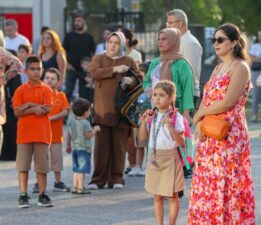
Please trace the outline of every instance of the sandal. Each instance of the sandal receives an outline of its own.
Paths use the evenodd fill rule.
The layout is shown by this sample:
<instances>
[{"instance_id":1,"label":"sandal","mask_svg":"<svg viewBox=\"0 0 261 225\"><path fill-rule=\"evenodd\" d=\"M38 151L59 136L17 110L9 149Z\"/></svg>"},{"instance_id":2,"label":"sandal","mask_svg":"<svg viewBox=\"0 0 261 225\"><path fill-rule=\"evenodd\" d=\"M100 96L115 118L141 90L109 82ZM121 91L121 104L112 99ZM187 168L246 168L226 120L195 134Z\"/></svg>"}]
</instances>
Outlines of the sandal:
<instances>
[{"instance_id":1,"label":"sandal","mask_svg":"<svg viewBox=\"0 0 261 225\"><path fill-rule=\"evenodd\" d=\"M73 187L71 193L73 194L77 194L77 187Z\"/></svg>"},{"instance_id":2,"label":"sandal","mask_svg":"<svg viewBox=\"0 0 261 225\"><path fill-rule=\"evenodd\" d=\"M79 194L91 194L91 191L87 189L84 187L82 188L78 188L76 193Z\"/></svg>"}]
</instances>

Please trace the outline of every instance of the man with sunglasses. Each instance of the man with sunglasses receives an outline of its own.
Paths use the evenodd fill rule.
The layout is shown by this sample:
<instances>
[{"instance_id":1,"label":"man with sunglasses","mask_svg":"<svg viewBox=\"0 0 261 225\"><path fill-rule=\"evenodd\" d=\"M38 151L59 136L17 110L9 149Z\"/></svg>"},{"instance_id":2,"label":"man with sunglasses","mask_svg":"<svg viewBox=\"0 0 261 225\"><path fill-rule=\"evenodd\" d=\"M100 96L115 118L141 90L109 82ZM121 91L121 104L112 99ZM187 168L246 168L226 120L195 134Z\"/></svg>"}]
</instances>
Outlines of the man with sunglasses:
<instances>
[{"instance_id":1,"label":"man with sunglasses","mask_svg":"<svg viewBox=\"0 0 261 225\"><path fill-rule=\"evenodd\" d=\"M254 44L252 44L249 54L251 58L252 64L251 71L252 69L252 78L251 76L253 88L252 91L252 100L251 107L252 115L250 119L251 122L257 122L258 120L258 104L260 103L261 99L261 87L257 86L256 81L259 75L260 77L261 75L261 28L258 32L258 42Z\"/></svg>"},{"instance_id":2,"label":"man with sunglasses","mask_svg":"<svg viewBox=\"0 0 261 225\"><path fill-rule=\"evenodd\" d=\"M195 109L197 109L199 105L200 100L200 82L201 64L203 49L196 37L192 35L190 31L188 29L188 21L186 13L182 10L178 9L174 9L168 12L167 13L167 21L166 26L169 28L177 28L181 32L180 47L180 52L186 60L188 60L192 68L194 80L194 103Z\"/></svg>"}]
</instances>

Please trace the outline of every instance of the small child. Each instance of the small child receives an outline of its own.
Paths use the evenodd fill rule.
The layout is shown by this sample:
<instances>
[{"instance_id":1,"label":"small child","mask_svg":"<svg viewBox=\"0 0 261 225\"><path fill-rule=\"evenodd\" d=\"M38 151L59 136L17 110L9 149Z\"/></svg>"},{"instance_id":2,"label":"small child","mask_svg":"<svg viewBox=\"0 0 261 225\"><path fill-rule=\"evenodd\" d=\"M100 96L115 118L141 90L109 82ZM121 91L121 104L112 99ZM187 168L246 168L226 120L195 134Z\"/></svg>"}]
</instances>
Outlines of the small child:
<instances>
[{"instance_id":1,"label":"small child","mask_svg":"<svg viewBox=\"0 0 261 225\"><path fill-rule=\"evenodd\" d=\"M141 117L142 122L140 128L140 139L145 140L149 137L149 153L146 170L145 185L145 189L154 195L154 209L156 224L163 224L164 212L164 197L169 197L169 224L175 224L178 216L179 203L178 194L179 191L184 189L184 178L182 165L178 149L179 146L184 144L184 127L182 114L181 116L176 109L173 109L176 95L176 91L175 84L170 81L160 81L154 88L153 94L152 98L155 106L155 110L147 110Z\"/></svg>"},{"instance_id":2,"label":"small child","mask_svg":"<svg viewBox=\"0 0 261 225\"><path fill-rule=\"evenodd\" d=\"M143 161L144 157L145 149L147 146L147 140L145 141L141 141L139 137L139 128L133 128L133 131L134 145L136 149L136 162L135 167L131 168L130 172L128 172L128 176L145 176L145 169L142 168ZM142 75L142 80L144 80L150 64L150 61L145 62L140 64L139 65L140 74ZM134 154L129 152L128 153L129 155L132 154ZM131 157L129 156L129 158L128 159ZM129 167L130 169L130 166Z\"/></svg>"},{"instance_id":3,"label":"small child","mask_svg":"<svg viewBox=\"0 0 261 225\"><path fill-rule=\"evenodd\" d=\"M37 175L37 181L39 185L39 189L38 206L51 207L53 205L48 195L44 194L46 190L47 174L49 171L49 161L48 159L49 147L51 140L51 127L49 117L48 115L53 104L53 93L50 87L44 84L40 79L42 72L42 63L40 58L36 56L29 56L25 61L26 69L25 71L28 76L28 82L16 89L13 99L14 114L18 117L17 134L17 145L16 168L18 172L20 193L19 200L19 208L29 208L29 198L27 193L28 177L28 172L31 166L32 157L34 154L34 168Z\"/></svg>"},{"instance_id":4,"label":"small child","mask_svg":"<svg viewBox=\"0 0 261 225\"><path fill-rule=\"evenodd\" d=\"M73 102L72 109L75 116L70 120L68 124L67 143L67 152L70 153L72 149L73 173L73 185L72 194L90 194L90 191L84 187L85 179L85 174L88 173L89 175L91 168L91 151L92 153L91 138L100 130L100 126L96 126L92 129L89 121L87 120L90 115L90 105L89 101L83 98L78 98Z\"/></svg>"},{"instance_id":5,"label":"small child","mask_svg":"<svg viewBox=\"0 0 261 225\"><path fill-rule=\"evenodd\" d=\"M93 102L93 97L94 83L95 85L94 81L91 76L89 72L89 65L91 61L91 58L89 57L84 57L81 61L81 66L85 74L84 76L84 80L86 83L84 90L82 90L82 95L79 95L89 100L92 104Z\"/></svg>"},{"instance_id":6,"label":"small child","mask_svg":"<svg viewBox=\"0 0 261 225\"><path fill-rule=\"evenodd\" d=\"M22 84L28 81L28 77L27 76L24 72L25 68L25 62L28 56L30 56L32 53L32 47L29 45L21 44L20 46L19 44L18 50L18 54L17 54L19 59L22 63L23 64L22 73L20 74L21 78L21 80Z\"/></svg>"},{"instance_id":7,"label":"small child","mask_svg":"<svg viewBox=\"0 0 261 225\"><path fill-rule=\"evenodd\" d=\"M70 107L66 95L62 92L58 91L59 86L61 78L61 74L56 68L50 68L46 70L45 76L44 83L51 87L53 91L53 106L49 116L51 123L52 135L52 139L50 148L51 152L51 170L54 171L55 179L54 187L53 191L64 192L69 192L70 190L61 180L61 172L63 169L63 155L62 151L63 135L63 118L67 116L69 112Z\"/></svg>"}]
</instances>

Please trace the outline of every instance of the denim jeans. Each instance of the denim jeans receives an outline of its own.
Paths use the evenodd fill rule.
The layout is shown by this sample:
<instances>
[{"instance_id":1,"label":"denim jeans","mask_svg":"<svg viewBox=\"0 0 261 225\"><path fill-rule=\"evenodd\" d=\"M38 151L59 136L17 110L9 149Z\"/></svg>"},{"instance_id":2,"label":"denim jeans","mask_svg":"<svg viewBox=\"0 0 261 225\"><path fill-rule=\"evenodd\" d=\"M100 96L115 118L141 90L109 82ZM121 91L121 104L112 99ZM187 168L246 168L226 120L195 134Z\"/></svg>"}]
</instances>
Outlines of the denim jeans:
<instances>
[{"instance_id":1,"label":"denim jeans","mask_svg":"<svg viewBox=\"0 0 261 225\"><path fill-rule=\"evenodd\" d=\"M261 72L261 71L253 71L252 69L252 79L251 77L253 87L252 92L252 105L251 109L253 114L257 114L258 112L258 104L260 103L261 97L261 87L259 87L256 85L256 81L258 76Z\"/></svg>"}]
</instances>

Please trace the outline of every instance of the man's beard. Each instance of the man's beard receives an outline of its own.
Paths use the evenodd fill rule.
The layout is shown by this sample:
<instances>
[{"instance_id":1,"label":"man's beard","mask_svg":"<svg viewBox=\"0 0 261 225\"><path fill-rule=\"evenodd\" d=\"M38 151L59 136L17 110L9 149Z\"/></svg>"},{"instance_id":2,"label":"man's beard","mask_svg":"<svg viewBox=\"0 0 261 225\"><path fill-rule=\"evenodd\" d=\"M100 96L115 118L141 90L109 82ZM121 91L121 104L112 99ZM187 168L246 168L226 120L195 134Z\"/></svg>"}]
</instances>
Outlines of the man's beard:
<instances>
[{"instance_id":1,"label":"man's beard","mask_svg":"<svg viewBox=\"0 0 261 225\"><path fill-rule=\"evenodd\" d=\"M85 27L84 28L84 24L83 26L77 26L79 27L75 26L75 31L83 31Z\"/></svg>"}]
</instances>

